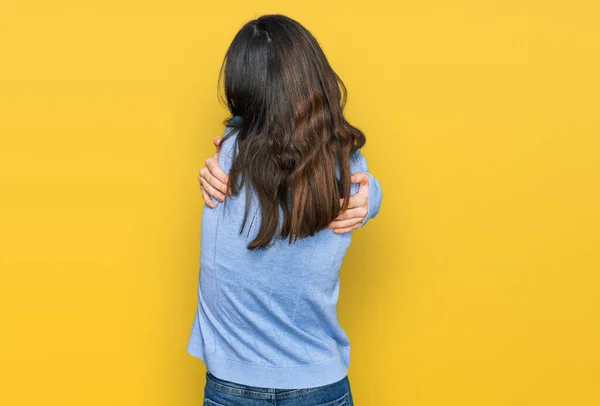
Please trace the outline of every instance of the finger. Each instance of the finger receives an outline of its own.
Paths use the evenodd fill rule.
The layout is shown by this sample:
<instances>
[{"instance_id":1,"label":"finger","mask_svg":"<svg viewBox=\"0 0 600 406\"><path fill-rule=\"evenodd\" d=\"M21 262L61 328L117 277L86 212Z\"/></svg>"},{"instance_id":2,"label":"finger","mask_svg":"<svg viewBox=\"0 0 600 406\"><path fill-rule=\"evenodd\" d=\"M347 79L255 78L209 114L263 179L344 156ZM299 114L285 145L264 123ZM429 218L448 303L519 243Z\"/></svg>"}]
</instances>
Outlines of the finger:
<instances>
[{"instance_id":1,"label":"finger","mask_svg":"<svg viewBox=\"0 0 600 406\"><path fill-rule=\"evenodd\" d=\"M367 173L363 172L358 172L351 175L351 183L358 183L362 185L368 185L369 179L369 177Z\"/></svg>"},{"instance_id":2,"label":"finger","mask_svg":"<svg viewBox=\"0 0 600 406\"><path fill-rule=\"evenodd\" d=\"M366 217L367 213L367 211L362 207L356 207L358 208L354 208L348 209L342 212L335 220L335 221L352 219L353 218L362 218Z\"/></svg>"},{"instance_id":3,"label":"finger","mask_svg":"<svg viewBox=\"0 0 600 406\"><path fill-rule=\"evenodd\" d=\"M210 185L205 179L201 177L200 180L202 184L202 185L208 193L210 195L218 200L222 202L225 200L225 196L220 192Z\"/></svg>"},{"instance_id":4,"label":"finger","mask_svg":"<svg viewBox=\"0 0 600 406\"><path fill-rule=\"evenodd\" d=\"M336 221L332 221L328 226L327 228L339 229L351 227L361 224L363 219L356 218L352 218L354 219Z\"/></svg>"},{"instance_id":5,"label":"finger","mask_svg":"<svg viewBox=\"0 0 600 406\"><path fill-rule=\"evenodd\" d=\"M217 177L213 176L207 168L202 168L200 172L200 177L202 178L210 184L214 188L220 192L224 194L226 194L228 189L228 185L227 184L220 181Z\"/></svg>"},{"instance_id":6,"label":"finger","mask_svg":"<svg viewBox=\"0 0 600 406\"><path fill-rule=\"evenodd\" d=\"M210 206L208 207L214 208L214 203L202 185L200 183L200 187L202 194L203 199L205 203L206 204Z\"/></svg>"},{"instance_id":7,"label":"finger","mask_svg":"<svg viewBox=\"0 0 600 406\"><path fill-rule=\"evenodd\" d=\"M213 139L213 143L217 149L217 151L220 151L220 145L223 137L222 136L218 136Z\"/></svg>"},{"instance_id":8,"label":"finger","mask_svg":"<svg viewBox=\"0 0 600 406\"><path fill-rule=\"evenodd\" d=\"M333 232L336 234L341 234L353 231L354 230L358 229L359 226L358 225L350 227L334 229Z\"/></svg>"},{"instance_id":9,"label":"finger","mask_svg":"<svg viewBox=\"0 0 600 406\"><path fill-rule=\"evenodd\" d=\"M354 195L350 196L348 204L348 209L356 208L366 206L368 202L368 197L366 196L362 193L357 193ZM343 199L340 199L340 207L342 207Z\"/></svg>"},{"instance_id":10,"label":"finger","mask_svg":"<svg viewBox=\"0 0 600 406\"><path fill-rule=\"evenodd\" d=\"M222 185L218 189L223 193L230 194L230 190L227 187L229 176L223 171L218 162L218 158L208 158L205 163L207 168L211 175L217 179ZM208 179L207 175L202 177Z\"/></svg>"}]
</instances>

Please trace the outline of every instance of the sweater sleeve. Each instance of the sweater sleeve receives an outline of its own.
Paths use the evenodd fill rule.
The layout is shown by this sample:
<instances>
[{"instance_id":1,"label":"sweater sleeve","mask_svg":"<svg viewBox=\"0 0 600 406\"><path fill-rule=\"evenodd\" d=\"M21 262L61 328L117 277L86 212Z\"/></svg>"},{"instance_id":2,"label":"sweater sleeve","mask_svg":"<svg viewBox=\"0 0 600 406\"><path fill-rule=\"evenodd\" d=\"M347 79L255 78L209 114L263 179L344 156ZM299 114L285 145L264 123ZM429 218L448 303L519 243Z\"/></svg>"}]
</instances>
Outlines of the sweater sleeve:
<instances>
[{"instance_id":1,"label":"sweater sleeve","mask_svg":"<svg viewBox=\"0 0 600 406\"><path fill-rule=\"evenodd\" d=\"M368 211L367 215L359 227L359 228L365 225L367 221L375 217L379 212L382 200L382 191L381 186L377 178L375 178L372 174L368 172L368 167L366 159L362 153L357 150L351 157L350 163L351 169L351 174L359 172L363 172L367 174L369 178L368 187ZM352 188L353 190L351 194L355 194L358 190L358 184L352 184Z\"/></svg>"}]
</instances>

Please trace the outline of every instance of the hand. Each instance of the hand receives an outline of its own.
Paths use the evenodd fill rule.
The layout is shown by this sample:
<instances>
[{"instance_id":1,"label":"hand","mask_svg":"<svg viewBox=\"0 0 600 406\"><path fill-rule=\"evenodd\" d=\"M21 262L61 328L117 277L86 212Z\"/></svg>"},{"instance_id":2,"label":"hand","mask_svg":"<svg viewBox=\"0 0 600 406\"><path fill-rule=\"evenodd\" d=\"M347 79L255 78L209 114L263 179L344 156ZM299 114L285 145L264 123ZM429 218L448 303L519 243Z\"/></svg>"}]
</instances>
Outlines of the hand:
<instances>
[{"instance_id":1,"label":"hand","mask_svg":"<svg viewBox=\"0 0 600 406\"><path fill-rule=\"evenodd\" d=\"M218 160L220 149L220 145L223 137L215 137L213 142L217 150L218 151L205 161L205 167L200 169L198 178L202 195L204 201L209 207L214 208L215 204L210 197L211 196L222 202L225 200L226 194L231 194L227 186L229 176L220 168Z\"/></svg>"},{"instance_id":2,"label":"hand","mask_svg":"<svg viewBox=\"0 0 600 406\"><path fill-rule=\"evenodd\" d=\"M363 172L359 172L351 175L351 183L359 183L359 189L357 193L349 198L349 202L348 209L344 211L333 221L329 224L327 228L332 228L334 233L341 234L352 231L360 227L360 226L368 214L368 194L369 178L367 174ZM344 200L340 199L340 206Z\"/></svg>"}]
</instances>

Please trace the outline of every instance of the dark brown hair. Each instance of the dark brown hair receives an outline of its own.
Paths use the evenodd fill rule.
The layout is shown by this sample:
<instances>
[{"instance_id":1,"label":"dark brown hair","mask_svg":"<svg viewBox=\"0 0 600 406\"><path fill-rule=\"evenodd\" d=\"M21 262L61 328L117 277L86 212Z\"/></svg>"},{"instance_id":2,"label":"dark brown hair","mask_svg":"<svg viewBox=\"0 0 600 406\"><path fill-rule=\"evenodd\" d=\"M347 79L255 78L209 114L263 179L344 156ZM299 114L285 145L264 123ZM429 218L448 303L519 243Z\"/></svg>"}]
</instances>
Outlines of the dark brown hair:
<instances>
[{"instance_id":1,"label":"dark brown hair","mask_svg":"<svg viewBox=\"0 0 600 406\"><path fill-rule=\"evenodd\" d=\"M260 228L255 239L248 244L249 249L266 248L277 239L288 238L290 244L299 238L310 236L325 228L347 207L350 194L350 154L365 145L365 135L347 122L343 114L347 89L329 64L316 39L299 22L282 15L265 15L245 24L233 39L224 59L219 80L224 90L224 98L231 114L225 123L238 132L235 149L239 151L230 171L230 187L236 196L246 181L250 184L259 201L262 212ZM248 199L240 234L245 228L248 213ZM279 208L283 209L283 224L279 224ZM233 131L225 135L223 141L232 135ZM335 167L339 167L339 179Z\"/></svg>"}]
</instances>

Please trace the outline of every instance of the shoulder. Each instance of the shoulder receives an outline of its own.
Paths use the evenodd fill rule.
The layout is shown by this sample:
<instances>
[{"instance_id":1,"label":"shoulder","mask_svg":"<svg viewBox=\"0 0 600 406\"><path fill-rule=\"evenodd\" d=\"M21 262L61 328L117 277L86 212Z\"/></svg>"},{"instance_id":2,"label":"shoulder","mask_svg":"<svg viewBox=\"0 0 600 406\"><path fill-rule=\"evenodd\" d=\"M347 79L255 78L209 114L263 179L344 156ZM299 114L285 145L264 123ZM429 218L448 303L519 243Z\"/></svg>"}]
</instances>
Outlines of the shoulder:
<instances>
[{"instance_id":1,"label":"shoulder","mask_svg":"<svg viewBox=\"0 0 600 406\"><path fill-rule=\"evenodd\" d=\"M366 159L360 150L357 150L350 155L350 165L351 173L362 172L368 172L368 167Z\"/></svg>"},{"instance_id":2,"label":"shoulder","mask_svg":"<svg viewBox=\"0 0 600 406\"><path fill-rule=\"evenodd\" d=\"M224 134L224 138L220 145L219 158L219 166L228 174L237 153L237 138L239 130L235 127L228 125L225 129Z\"/></svg>"},{"instance_id":3,"label":"shoulder","mask_svg":"<svg viewBox=\"0 0 600 406\"><path fill-rule=\"evenodd\" d=\"M232 149L236 142L237 136L243 120L241 116L235 116L229 120L225 129L224 134L226 138L222 144L222 148L225 148L227 143L227 148Z\"/></svg>"},{"instance_id":4,"label":"shoulder","mask_svg":"<svg viewBox=\"0 0 600 406\"><path fill-rule=\"evenodd\" d=\"M232 152L236 144L238 134L239 130L235 128L227 126L223 134L224 138L221 144L221 151L227 151Z\"/></svg>"}]
</instances>

